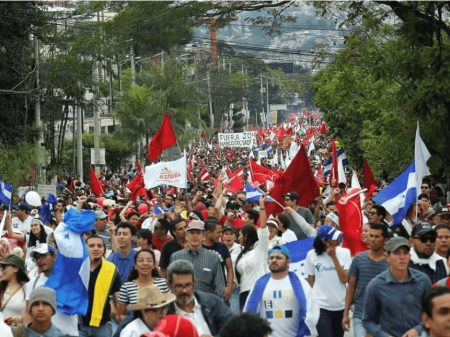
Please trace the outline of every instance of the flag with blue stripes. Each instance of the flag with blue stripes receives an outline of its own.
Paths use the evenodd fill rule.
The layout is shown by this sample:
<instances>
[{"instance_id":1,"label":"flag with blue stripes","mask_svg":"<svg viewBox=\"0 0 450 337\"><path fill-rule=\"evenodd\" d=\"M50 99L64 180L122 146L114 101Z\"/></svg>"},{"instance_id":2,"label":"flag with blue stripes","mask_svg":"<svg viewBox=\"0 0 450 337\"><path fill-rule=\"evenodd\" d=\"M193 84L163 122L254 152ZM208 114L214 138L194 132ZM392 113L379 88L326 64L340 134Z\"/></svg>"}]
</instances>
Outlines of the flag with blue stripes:
<instances>
[{"instance_id":1,"label":"flag with blue stripes","mask_svg":"<svg viewBox=\"0 0 450 337\"><path fill-rule=\"evenodd\" d=\"M344 167L350 164L346 156L344 149L341 147L336 151L337 159L342 162L343 167ZM331 156L326 160L324 162L324 176L328 176L330 174L332 167L332 156Z\"/></svg>"},{"instance_id":2,"label":"flag with blue stripes","mask_svg":"<svg viewBox=\"0 0 450 337\"><path fill-rule=\"evenodd\" d=\"M60 223L54 232L54 236L58 249L58 253L51 273L45 285L46 287L53 288L56 293L57 308L62 312L68 315L79 314L85 316L88 308L89 300L88 290L90 273L90 262L87 247L82 235L83 234L91 231L96 218L95 212L88 210L79 211L72 207L64 216L64 221Z\"/></svg>"},{"instance_id":3,"label":"flag with blue stripes","mask_svg":"<svg viewBox=\"0 0 450 337\"><path fill-rule=\"evenodd\" d=\"M13 189L11 185L1 180L0 181L0 201L10 206L11 204L12 193Z\"/></svg>"},{"instance_id":4,"label":"flag with blue stripes","mask_svg":"<svg viewBox=\"0 0 450 337\"><path fill-rule=\"evenodd\" d=\"M259 202L260 197L265 194L265 192L251 185L247 184L244 186L244 190L246 193L246 197L245 201L248 202ZM274 202L274 200L270 197L269 196L266 200L266 202Z\"/></svg>"},{"instance_id":5,"label":"flag with blue stripes","mask_svg":"<svg viewBox=\"0 0 450 337\"><path fill-rule=\"evenodd\" d=\"M393 181L379 192L372 200L384 207L393 217L393 224L400 224L405 217L410 206L416 202L417 198L417 181L414 160L404 172L403 172Z\"/></svg>"},{"instance_id":6,"label":"flag with blue stripes","mask_svg":"<svg viewBox=\"0 0 450 337\"><path fill-rule=\"evenodd\" d=\"M175 206L174 206L164 209L158 206L154 206L154 215L162 215L171 211L175 209Z\"/></svg>"}]
</instances>

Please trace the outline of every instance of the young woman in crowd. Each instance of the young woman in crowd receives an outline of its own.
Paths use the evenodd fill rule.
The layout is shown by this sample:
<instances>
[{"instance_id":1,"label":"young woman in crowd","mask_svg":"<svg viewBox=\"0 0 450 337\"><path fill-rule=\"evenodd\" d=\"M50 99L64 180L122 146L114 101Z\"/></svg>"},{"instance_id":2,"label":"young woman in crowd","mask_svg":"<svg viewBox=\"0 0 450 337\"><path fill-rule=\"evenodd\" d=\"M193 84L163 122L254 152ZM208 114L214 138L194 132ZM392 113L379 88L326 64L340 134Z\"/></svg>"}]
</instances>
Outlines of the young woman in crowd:
<instances>
[{"instance_id":1,"label":"young woman in crowd","mask_svg":"<svg viewBox=\"0 0 450 337\"><path fill-rule=\"evenodd\" d=\"M258 229L252 225L246 225L242 228L238 239L239 243L243 246L243 250L239 254L236 260L235 269L240 288L239 302L241 311L242 311L249 293L257 279L267 272L267 253L269 245L269 232L267 226L265 207L266 196L262 196L260 199L260 228Z\"/></svg>"},{"instance_id":2,"label":"young woman in crowd","mask_svg":"<svg viewBox=\"0 0 450 337\"><path fill-rule=\"evenodd\" d=\"M235 270L236 261L239 254L242 250L242 246L236 242L237 236L236 234L238 230L231 226L224 226L222 233L222 241L227 247L230 253L231 258L233 267ZM236 273L234 276L234 282L233 291L229 301L231 311L235 314L240 314L239 299L239 288L236 276Z\"/></svg>"},{"instance_id":3,"label":"young woman in crowd","mask_svg":"<svg viewBox=\"0 0 450 337\"><path fill-rule=\"evenodd\" d=\"M120 318L124 318L127 312L127 305L136 303L137 299L137 293L138 289L152 285L156 285L162 293L166 293L170 291L168 287L165 279L159 277L159 274L155 265L155 256L153 251L149 249L141 249L136 254L134 260L134 269L129 274L128 281L123 284L120 290L119 295L118 313Z\"/></svg>"},{"instance_id":4,"label":"young woman in crowd","mask_svg":"<svg viewBox=\"0 0 450 337\"><path fill-rule=\"evenodd\" d=\"M25 264L24 260L16 255L13 254L8 256L0 262L1 273L0 280L0 311L3 315L4 320L6 324L15 326L22 323L22 315L26 305L25 288L24 290L25 283L29 281L28 277L25 270Z\"/></svg>"},{"instance_id":5,"label":"young woman in crowd","mask_svg":"<svg viewBox=\"0 0 450 337\"><path fill-rule=\"evenodd\" d=\"M320 310L320 315L316 327L319 336L336 337L343 337L344 333L341 323L343 318L346 287L351 260L351 255L348 249L340 247L342 239L342 233L334 227L329 225L322 225L318 230L317 235L313 244L314 249L308 252L305 263L305 272L308 277L308 282L313 289L312 296L313 305L319 306Z\"/></svg>"}]
</instances>

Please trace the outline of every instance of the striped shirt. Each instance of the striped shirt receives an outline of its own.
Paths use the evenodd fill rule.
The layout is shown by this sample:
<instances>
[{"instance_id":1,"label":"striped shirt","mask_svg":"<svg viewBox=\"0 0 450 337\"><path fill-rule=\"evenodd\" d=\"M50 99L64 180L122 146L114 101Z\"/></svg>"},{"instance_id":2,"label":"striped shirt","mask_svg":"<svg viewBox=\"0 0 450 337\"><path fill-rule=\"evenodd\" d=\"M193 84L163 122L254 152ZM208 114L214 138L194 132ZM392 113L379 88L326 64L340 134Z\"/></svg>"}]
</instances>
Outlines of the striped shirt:
<instances>
[{"instance_id":1,"label":"striped shirt","mask_svg":"<svg viewBox=\"0 0 450 337\"><path fill-rule=\"evenodd\" d=\"M137 304L137 292L138 288L137 284L133 281L128 281L130 282L126 282L121 286L118 299L120 303L125 304ZM166 293L171 292L167 286L166 280L163 278L153 278L153 285L158 286L161 292Z\"/></svg>"},{"instance_id":2,"label":"striped shirt","mask_svg":"<svg viewBox=\"0 0 450 337\"><path fill-rule=\"evenodd\" d=\"M357 280L357 282L353 301L354 303L354 311L353 316L357 317L362 319L363 315L363 308L364 302L365 290L370 281L382 272L388 268L388 262L384 259L379 261L375 261L369 258L367 250L358 254L354 257L349 270L349 277L354 276Z\"/></svg>"},{"instance_id":3,"label":"striped shirt","mask_svg":"<svg viewBox=\"0 0 450 337\"><path fill-rule=\"evenodd\" d=\"M170 257L170 262L183 259L189 261L194 265L195 289L216 295L222 298L225 286L225 279L219 258L216 253L208 250L202 247L200 247L199 251L193 251L188 248L176 252Z\"/></svg>"}]
</instances>

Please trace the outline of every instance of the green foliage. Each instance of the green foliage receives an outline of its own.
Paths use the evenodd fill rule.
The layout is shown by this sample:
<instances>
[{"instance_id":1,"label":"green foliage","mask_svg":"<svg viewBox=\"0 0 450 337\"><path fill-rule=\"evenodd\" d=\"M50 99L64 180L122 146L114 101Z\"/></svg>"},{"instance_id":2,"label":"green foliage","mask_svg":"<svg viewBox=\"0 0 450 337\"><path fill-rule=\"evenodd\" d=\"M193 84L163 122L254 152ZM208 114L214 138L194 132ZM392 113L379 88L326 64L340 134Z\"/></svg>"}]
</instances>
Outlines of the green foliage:
<instances>
[{"instance_id":1,"label":"green foliage","mask_svg":"<svg viewBox=\"0 0 450 337\"><path fill-rule=\"evenodd\" d=\"M413 152L416 121L420 121L421 135L433 156L430 161L433 172L449 172L450 164L450 127L450 96L449 65L450 47L449 39L450 29L441 16L448 12L448 8L432 2L393 2L380 2L386 6L378 6L366 3L339 3L340 9L345 8L349 13L346 23L360 21L359 27L348 36L346 46L336 57L332 63L314 77L314 87L316 91L316 103L325 113L325 117L334 135L340 139L356 163L361 163L361 157L367 158L378 174L384 169L392 178L403 170L414 157ZM395 14L400 20L394 25L385 22L385 18ZM324 13L330 11L330 7L323 6ZM423 29L425 23L430 27Z\"/></svg>"},{"instance_id":2,"label":"green foliage","mask_svg":"<svg viewBox=\"0 0 450 337\"><path fill-rule=\"evenodd\" d=\"M11 146L0 141L0 148L2 149L0 152L0 179L12 185L13 187L13 194L17 197L17 187L22 186L27 186L31 184L36 185L40 181L34 181L31 175L31 171L36 165L38 149L24 142Z\"/></svg>"}]
</instances>

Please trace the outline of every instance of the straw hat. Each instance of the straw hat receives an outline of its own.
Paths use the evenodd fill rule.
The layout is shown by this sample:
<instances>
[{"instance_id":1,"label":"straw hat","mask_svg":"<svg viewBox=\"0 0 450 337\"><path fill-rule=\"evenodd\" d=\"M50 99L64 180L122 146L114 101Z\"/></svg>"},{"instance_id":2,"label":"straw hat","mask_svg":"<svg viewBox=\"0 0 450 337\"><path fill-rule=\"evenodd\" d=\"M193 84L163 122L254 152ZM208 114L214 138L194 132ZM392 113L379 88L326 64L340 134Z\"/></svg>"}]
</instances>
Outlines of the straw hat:
<instances>
[{"instance_id":1,"label":"straw hat","mask_svg":"<svg viewBox=\"0 0 450 337\"><path fill-rule=\"evenodd\" d=\"M154 285L149 286L138 289L137 294L137 304L130 304L129 307L130 310L134 310L155 309L163 307L175 301L176 297L173 293L161 293L159 287Z\"/></svg>"}]
</instances>

